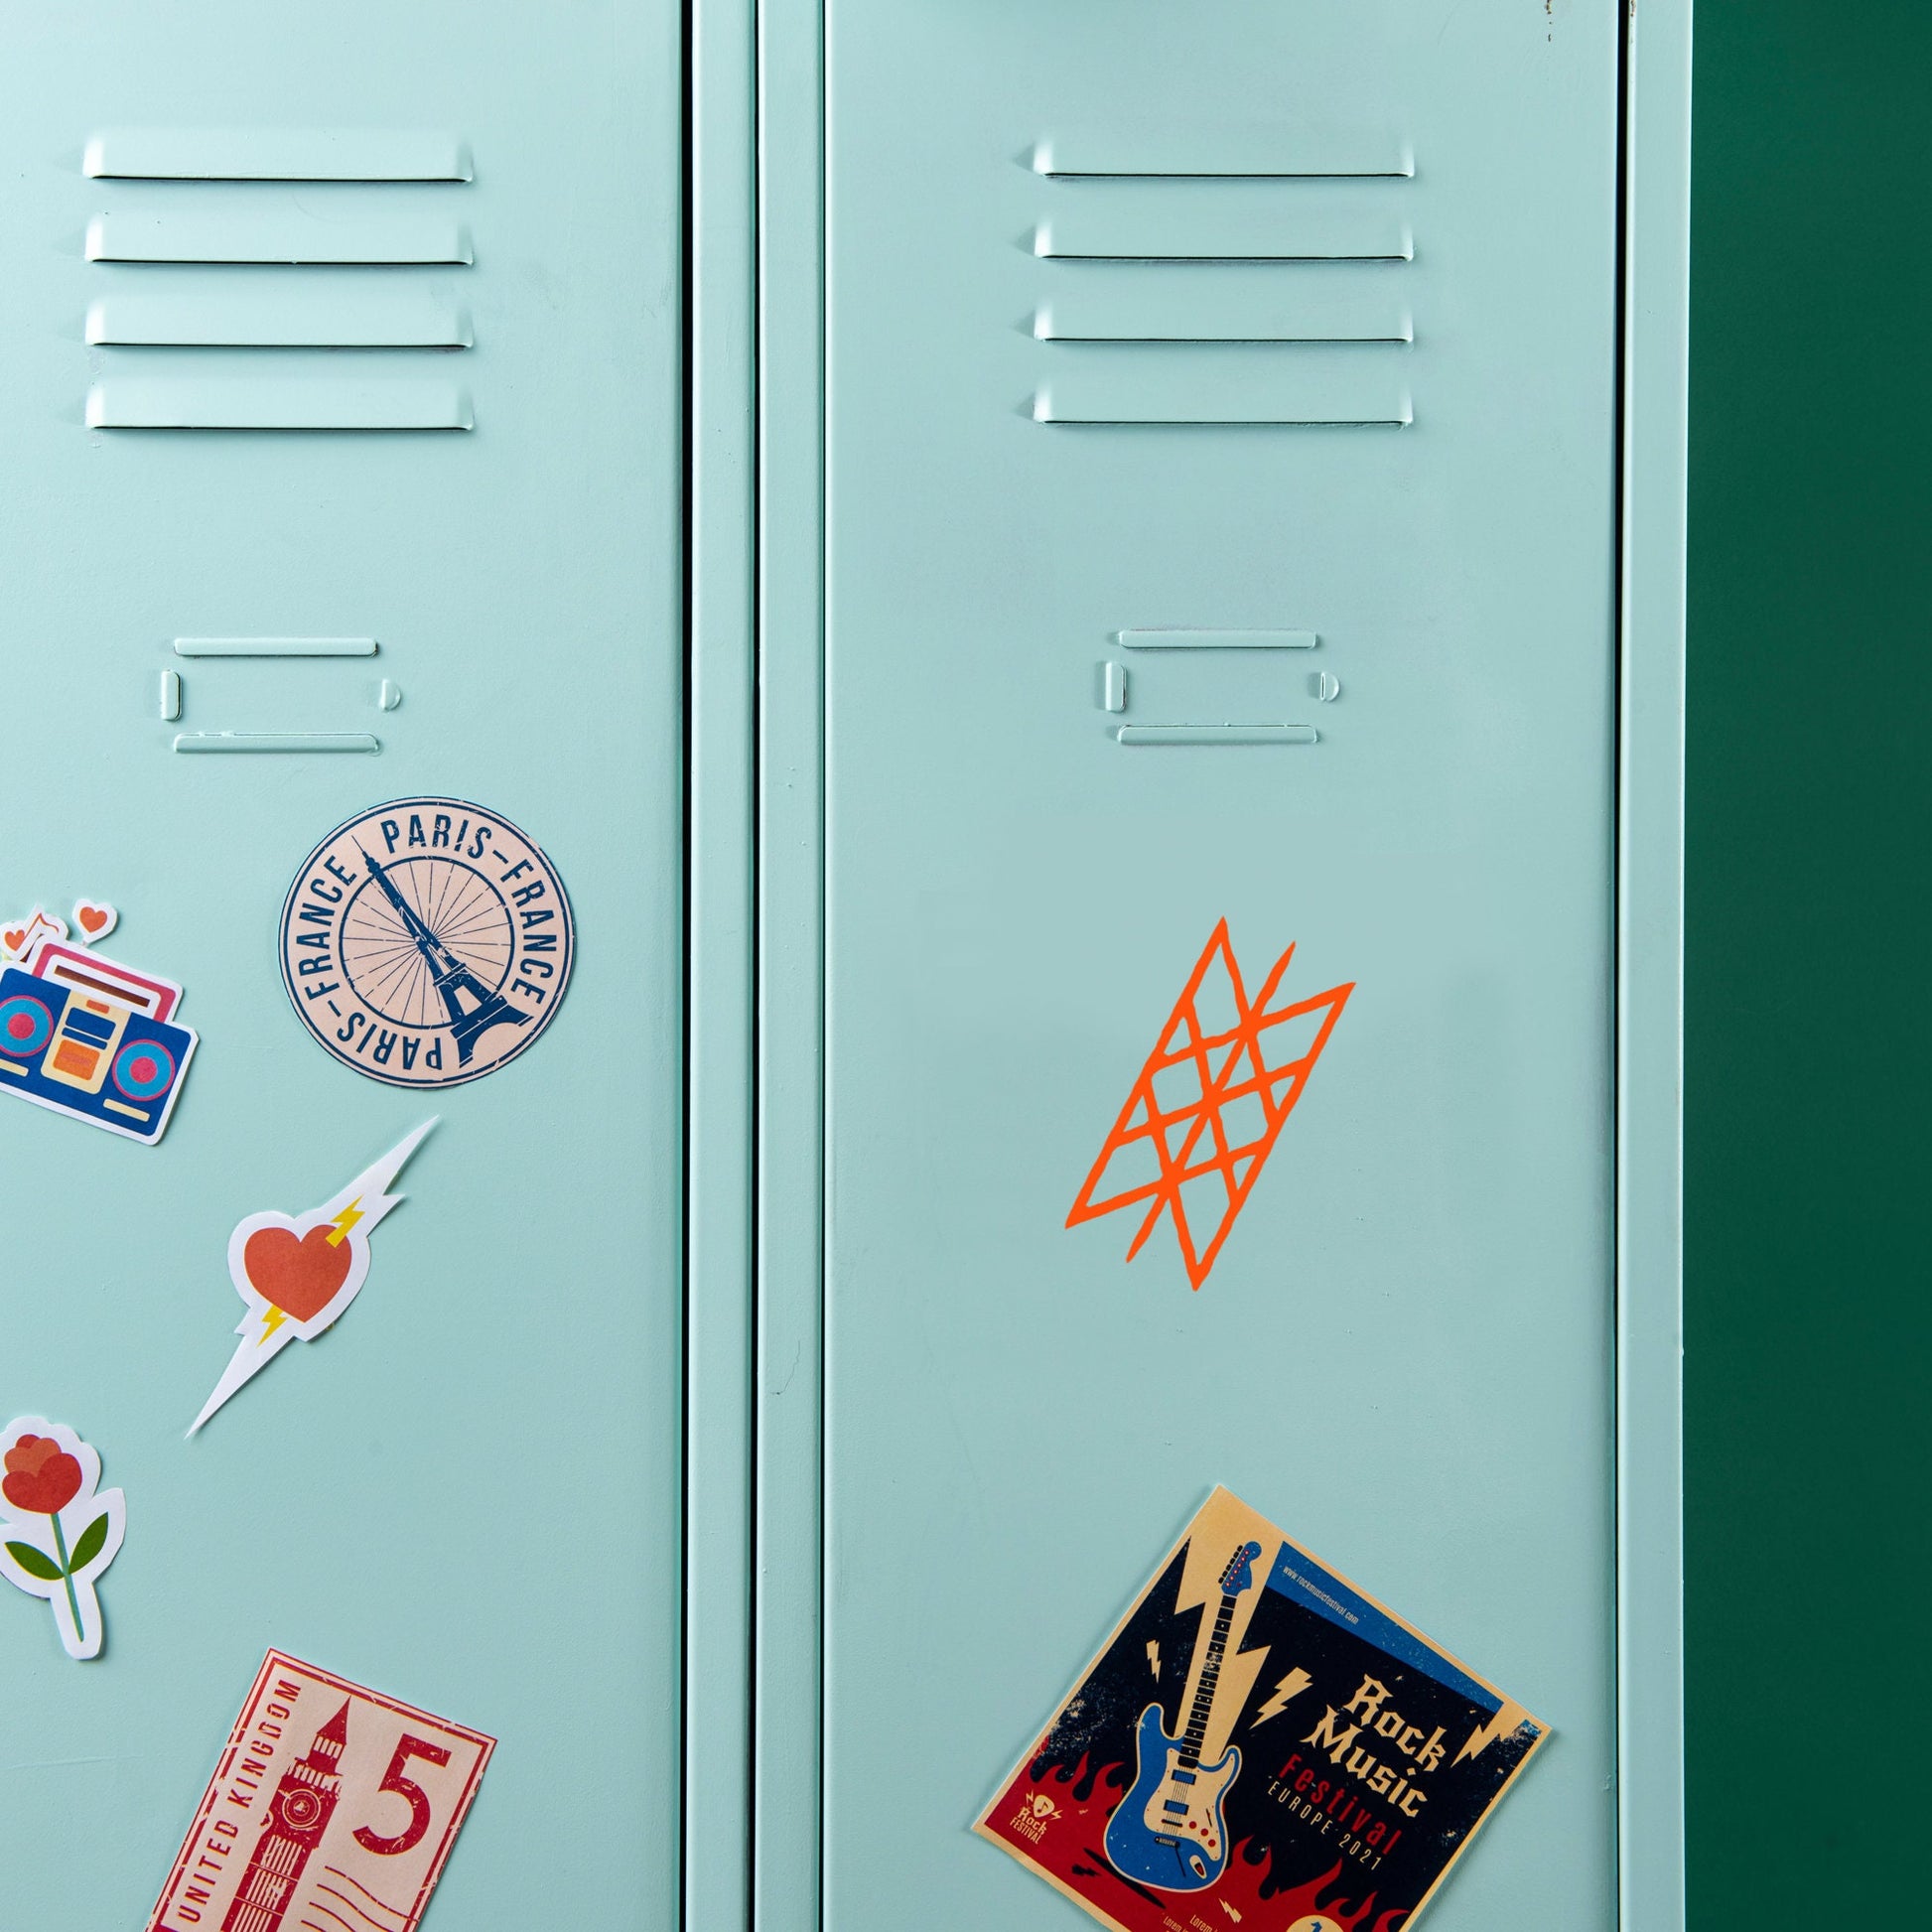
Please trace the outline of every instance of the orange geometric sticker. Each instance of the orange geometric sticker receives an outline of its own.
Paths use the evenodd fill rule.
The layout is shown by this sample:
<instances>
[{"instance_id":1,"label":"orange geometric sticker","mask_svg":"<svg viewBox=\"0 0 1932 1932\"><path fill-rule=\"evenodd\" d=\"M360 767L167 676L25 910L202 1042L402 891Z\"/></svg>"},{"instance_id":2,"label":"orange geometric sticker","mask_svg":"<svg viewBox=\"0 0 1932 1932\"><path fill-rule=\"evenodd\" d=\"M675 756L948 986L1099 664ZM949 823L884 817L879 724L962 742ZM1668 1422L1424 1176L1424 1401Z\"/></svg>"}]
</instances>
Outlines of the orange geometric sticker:
<instances>
[{"instance_id":1,"label":"orange geometric sticker","mask_svg":"<svg viewBox=\"0 0 1932 1932\"><path fill-rule=\"evenodd\" d=\"M1125 1259L1133 1260L1165 1211L1171 1211L1191 1288L1201 1287L1354 987L1352 982L1301 1000L1285 1002L1278 991L1295 947L1282 954L1253 1004L1247 998L1224 918L1216 926L1067 1216L1068 1227L1143 1201L1150 1205Z\"/></svg>"}]
</instances>

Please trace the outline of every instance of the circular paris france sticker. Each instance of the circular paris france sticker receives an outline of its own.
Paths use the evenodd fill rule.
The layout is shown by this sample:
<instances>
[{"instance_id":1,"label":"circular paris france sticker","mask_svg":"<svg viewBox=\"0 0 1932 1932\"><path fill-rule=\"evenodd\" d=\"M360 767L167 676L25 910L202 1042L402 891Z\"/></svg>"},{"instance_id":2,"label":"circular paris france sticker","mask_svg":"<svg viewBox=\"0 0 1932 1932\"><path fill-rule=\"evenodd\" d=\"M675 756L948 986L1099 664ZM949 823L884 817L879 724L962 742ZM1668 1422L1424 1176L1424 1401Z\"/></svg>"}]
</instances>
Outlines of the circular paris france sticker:
<instances>
[{"instance_id":1,"label":"circular paris france sticker","mask_svg":"<svg viewBox=\"0 0 1932 1932\"><path fill-rule=\"evenodd\" d=\"M464 800L418 796L364 810L332 832L305 861L288 893L281 919L281 969L289 996L304 1025L334 1057L374 1079L402 1087L436 1089L473 1081L520 1054L542 1034L563 998L574 959L574 925L564 885L542 850L506 818Z\"/></svg>"}]
</instances>

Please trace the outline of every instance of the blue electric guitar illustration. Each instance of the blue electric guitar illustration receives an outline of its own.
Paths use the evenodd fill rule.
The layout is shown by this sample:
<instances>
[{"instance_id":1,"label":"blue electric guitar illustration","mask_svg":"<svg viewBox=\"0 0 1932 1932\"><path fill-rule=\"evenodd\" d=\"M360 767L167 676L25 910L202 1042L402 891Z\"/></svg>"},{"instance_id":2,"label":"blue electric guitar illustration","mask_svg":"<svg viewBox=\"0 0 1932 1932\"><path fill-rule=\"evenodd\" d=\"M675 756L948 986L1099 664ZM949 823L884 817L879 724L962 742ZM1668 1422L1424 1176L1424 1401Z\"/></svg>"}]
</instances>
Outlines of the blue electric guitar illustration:
<instances>
[{"instance_id":1,"label":"blue electric guitar illustration","mask_svg":"<svg viewBox=\"0 0 1932 1932\"><path fill-rule=\"evenodd\" d=\"M1103 1840L1107 1858L1122 1875L1167 1891L1198 1891L1219 1878L1229 1854L1221 1804L1241 1767L1241 1752L1231 1744L1216 1764L1202 1765L1200 1757L1238 1595L1252 1587L1251 1564L1262 1554L1259 1543L1248 1542L1237 1550L1220 1579L1221 1601L1200 1669L1185 1726L1176 1738L1165 1733L1162 1705L1151 1703L1140 1716L1137 1734L1137 1771L1134 1783L1111 1817Z\"/></svg>"}]
</instances>

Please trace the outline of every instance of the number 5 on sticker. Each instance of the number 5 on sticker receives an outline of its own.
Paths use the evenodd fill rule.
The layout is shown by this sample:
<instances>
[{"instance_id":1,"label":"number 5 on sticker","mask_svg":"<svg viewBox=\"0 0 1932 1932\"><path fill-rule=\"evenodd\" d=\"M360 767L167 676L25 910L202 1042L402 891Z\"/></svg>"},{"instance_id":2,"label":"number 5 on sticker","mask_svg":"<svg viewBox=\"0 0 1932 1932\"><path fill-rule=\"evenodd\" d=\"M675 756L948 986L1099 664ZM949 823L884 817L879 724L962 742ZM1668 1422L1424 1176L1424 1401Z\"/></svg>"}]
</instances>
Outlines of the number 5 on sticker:
<instances>
[{"instance_id":1,"label":"number 5 on sticker","mask_svg":"<svg viewBox=\"0 0 1932 1932\"><path fill-rule=\"evenodd\" d=\"M419 1757L440 1766L450 1763L451 1753L448 1748L406 1733L396 1747L378 1789L403 1795L410 1809L410 1821L404 1832L392 1837L382 1837L364 1826L355 1829L354 1840L366 1851L384 1857L396 1857L411 1851L429 1831L433 1807L422 1787L402 1774L411 1758Z\"/></svg>"}]
</instances>

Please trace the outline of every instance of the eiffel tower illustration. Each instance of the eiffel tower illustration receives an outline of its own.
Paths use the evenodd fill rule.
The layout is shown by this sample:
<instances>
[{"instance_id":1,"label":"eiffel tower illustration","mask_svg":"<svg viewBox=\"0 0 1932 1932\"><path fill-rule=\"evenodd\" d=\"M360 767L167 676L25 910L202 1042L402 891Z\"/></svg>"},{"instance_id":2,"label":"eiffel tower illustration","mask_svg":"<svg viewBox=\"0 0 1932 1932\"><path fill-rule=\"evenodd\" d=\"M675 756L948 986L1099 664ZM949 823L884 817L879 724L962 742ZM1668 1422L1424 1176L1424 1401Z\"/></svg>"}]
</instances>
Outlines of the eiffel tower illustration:
<instances>
[{"instance_id":1,"label":"eiffel tower illustration","mask_svg":"<svg viewBox=\"0 0 1932 1932\"><path fill-rule=\"evenodd\" d=\"M445 1008L457 1043L460 1065L472 1059L477 1038L495 1024L527 1025L530 1016L505 1001L500 994L486 990L454 953L428 927L388 876L385 868L363 849L362 854L371 876L388 899L432 974L433 985ZM473 1003L467 1010L459 1001L466 999Z\"/></svg>"}]
</instances>

